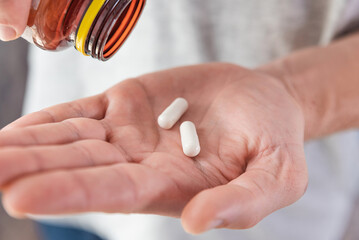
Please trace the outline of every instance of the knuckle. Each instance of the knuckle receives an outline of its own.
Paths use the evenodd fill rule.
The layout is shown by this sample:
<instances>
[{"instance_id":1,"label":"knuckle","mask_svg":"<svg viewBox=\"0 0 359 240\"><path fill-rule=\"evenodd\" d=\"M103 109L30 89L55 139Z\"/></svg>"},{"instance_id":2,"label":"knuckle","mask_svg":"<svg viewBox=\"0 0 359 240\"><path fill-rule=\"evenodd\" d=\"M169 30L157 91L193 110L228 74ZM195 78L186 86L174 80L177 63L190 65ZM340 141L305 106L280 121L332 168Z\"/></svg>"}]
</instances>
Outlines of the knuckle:
<instances>
[{"instance_id":1,"label":"knuckle","mask_svg":"<svg viewBox=\"0 0 359 240\"><path fill-rule=\"evenodd\" d=\"M82 137L80 133L78 121L74 119L66 119L68 120L64 120L63 123L73 135L73 138L76 140L82 139Z\"/></svg>"}]
</instances>

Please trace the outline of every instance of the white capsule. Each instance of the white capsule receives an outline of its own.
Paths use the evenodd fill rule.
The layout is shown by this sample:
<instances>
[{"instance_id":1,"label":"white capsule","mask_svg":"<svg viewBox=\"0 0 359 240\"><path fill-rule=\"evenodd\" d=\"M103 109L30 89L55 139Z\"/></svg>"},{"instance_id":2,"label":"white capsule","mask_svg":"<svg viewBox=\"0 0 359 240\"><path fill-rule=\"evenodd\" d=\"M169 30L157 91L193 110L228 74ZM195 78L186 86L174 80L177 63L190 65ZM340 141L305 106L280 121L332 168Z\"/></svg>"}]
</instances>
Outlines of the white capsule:
<instances>
[{"instance_id":1,"label":"white capsule","mask_svg":"<svg viewBox=\"0 0 359 240\"><path fill-rule=\"evenodd\" d=\"M158 124L161 128L165 129L169 129L173 127L176 123L187 110L188 108L188 102L183 98L177 98L164 110L158 118Z\"/></svg>"},{"instance_id":2,"label":"white capsule","mask_svg":"<svg viewBox=\"0 0 359 240\"><path fill-rule=\"evenodd\" d=\"M193 157L197 156L200 152L200 144L195 125L191 121L187 121L182 123L180 127L180 131L182 146L184 154L189 157Z\"/></svg>"}]
</instances>

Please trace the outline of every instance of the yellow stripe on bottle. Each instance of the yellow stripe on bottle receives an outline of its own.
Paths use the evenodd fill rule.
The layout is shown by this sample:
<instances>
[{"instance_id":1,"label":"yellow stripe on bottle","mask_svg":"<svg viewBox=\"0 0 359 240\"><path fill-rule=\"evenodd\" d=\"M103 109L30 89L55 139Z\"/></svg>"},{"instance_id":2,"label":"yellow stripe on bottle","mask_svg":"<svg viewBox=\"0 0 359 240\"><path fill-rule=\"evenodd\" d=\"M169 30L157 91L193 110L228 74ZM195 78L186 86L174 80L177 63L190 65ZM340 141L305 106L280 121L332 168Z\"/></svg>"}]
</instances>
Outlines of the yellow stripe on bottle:
<instances>
[{"instance_id":1,"label":"yellow stripe on bottle","mask_svg":"<svg viewBox=\"0 0 359 240\"><path fill-rule=\"evenodd\" d=\"M87 37L94 20L104 4L106 0L93 0L86 12L80 24L79 28L77 32L75 44L77 50L83 54L83 55L88 56L85 51L85 45Z\"/></svg>"}]
</instances>

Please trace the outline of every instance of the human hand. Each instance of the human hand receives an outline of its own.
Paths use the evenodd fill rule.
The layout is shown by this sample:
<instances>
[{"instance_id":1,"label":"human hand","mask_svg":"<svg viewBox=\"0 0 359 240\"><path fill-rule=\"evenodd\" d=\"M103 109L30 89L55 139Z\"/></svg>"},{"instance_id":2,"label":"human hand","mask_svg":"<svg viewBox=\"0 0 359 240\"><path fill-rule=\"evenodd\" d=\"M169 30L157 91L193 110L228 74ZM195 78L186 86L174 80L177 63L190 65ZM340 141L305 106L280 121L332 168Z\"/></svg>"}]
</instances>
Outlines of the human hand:
<instances>
[{"instance_id":1,"label":"human hand","mask_svg":"<svg viewBox=\"0 0 359 240\"><path fill-rule=\"evenodd\" d=\"M213 228L229 228L240 229L252 227L269 214L298 200L305 191L307 183L307 172L303 147L304 137L304 119L301 109L281 80L262 73L227 64L206 64L168 70L147 75L122 82L100 95L56 106L28 115L13 123L0 132L0 185L3 191L3 203L9 213L16 216L27 214L62 214L95 211L118 213L151 213L176 217L181 216L185 229L192 233L200 233ZM158 127L155 118L177 97L185 97L191 106L181 120L191 120L196 124L201 146L201 153L195 158L186 157L182 152L178 122L172 130L164 130Z\"/></svg>"},{"instance_id":2,"label":"human hand","mask_svg":"<svg viewBox=\"0 0 359 240\"><path fill-rule=\"evenodd\" d=\"M0 40L7 41L13 40L21 36L24 31L26 26L31 4L31 0L0 0Z\"/></svg>"}]
</instances>

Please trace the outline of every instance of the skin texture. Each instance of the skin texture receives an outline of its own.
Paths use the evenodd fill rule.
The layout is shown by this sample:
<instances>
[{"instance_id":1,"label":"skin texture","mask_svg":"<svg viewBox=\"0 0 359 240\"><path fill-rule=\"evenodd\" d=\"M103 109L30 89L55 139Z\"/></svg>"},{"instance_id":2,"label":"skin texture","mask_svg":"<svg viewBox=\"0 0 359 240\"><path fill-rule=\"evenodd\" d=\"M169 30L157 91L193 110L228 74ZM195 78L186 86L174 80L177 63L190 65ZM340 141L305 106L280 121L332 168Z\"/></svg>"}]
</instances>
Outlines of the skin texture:
<instances>
[{"instance_id":1,"label":"skin texture","mask_svg":"<svg viewBox=\"0 0 359 240\"><path fill-rule=\"evenodd\" d=\"M200 233L215 227L222 227L239 229L252 227L267 215L298 200L303 194L307 185L307 171L303 149L304 135L304 118L300 107L281 81L273 77L234 65L217 63L179 68L151 74L122 82L100 95L49 108L23 117L0 132L0 185L3 191L3 204L10 214L20 217L26 214L59 214L92 211L132 213L151 213L178 217L182 217L184 228L191 233ZM191 106L180 121L191 120L196 124L202 150L199 156L190 159L182 153L179 132L179 122L170 130L161 129L156 122L158 116L176 97L185 97Z\"/></svg>"}]
</instances>

